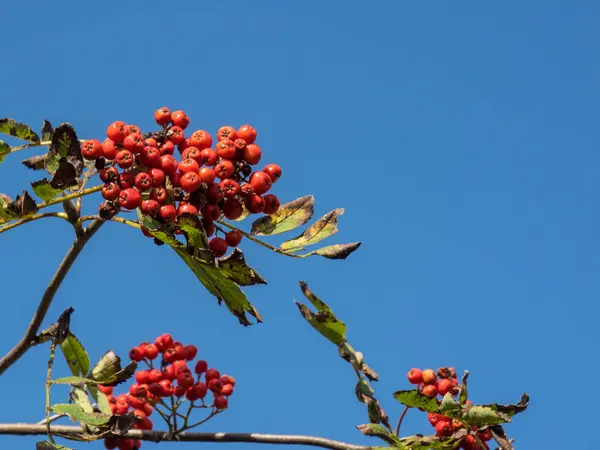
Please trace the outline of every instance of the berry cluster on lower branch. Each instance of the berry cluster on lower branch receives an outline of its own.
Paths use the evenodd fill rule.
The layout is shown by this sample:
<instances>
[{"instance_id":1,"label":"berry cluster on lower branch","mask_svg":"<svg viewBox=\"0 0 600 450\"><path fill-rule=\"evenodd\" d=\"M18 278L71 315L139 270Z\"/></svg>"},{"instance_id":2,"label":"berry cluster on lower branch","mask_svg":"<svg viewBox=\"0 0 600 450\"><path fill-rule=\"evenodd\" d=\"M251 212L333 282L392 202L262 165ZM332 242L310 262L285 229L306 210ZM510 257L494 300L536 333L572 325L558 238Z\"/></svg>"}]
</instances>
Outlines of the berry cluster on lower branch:
<instances>
[{"instance_id":1,"label":"berry cluster on lower branch","mask_svg":"<svg viewBox=\"0 0 600 450\"><path fill-rule=\"evenodd\" d=\"M197 355L197 348L193 345L185 345L174 340L170 334L162 334L152 343L144 342L130 350L129 356L132 360L141 364L145 364L145 368L135 371L135 383L130 386L128 392L116 395L113 387L100 385L99 389L106 395L114 415L124 415L132 412L139 419L133 428L143 430L153 430L154 424L150 417L155 411L166 423L171 433L175 435L179 432L195 427L228 407L229 397L233 394L236 381L232 376L222 375L216 368L209 368L207 361L199 360L192 364ZM111 437L104 440L107 449L131 450L140 447L142 441L117 437ZM208 416L196 423L190 423L192 412L202 408L209 412Z\"/></svg>"}]
</instances>

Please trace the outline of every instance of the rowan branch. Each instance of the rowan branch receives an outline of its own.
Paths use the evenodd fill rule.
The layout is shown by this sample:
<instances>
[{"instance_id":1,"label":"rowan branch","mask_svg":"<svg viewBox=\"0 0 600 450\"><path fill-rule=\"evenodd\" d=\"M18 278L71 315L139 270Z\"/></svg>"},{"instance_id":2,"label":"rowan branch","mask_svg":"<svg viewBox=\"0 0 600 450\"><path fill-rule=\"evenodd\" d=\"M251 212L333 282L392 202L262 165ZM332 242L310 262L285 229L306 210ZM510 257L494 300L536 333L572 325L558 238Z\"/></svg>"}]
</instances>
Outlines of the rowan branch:
<instances>
[{"instance_id":1,"label":"rowan branch","mask_svg":"<svg viewBox=\"0 0 600 450\"><path fill-rule=\"evenodd\" d=\"M90 238L97 232L104 222L102 221L94 221L90 225L82 234L78 236L59 266L42 297L35 313L27 329L23 338L5 356L0 359L0 376L23 355L28 349L37 344L36 337L38 332L56 293L73 264Z\"/></svg>"},{"instance_id":2,"label":"rowan branch","mask_svg":"<svg viewBox=\"0 0 600 450\"><path fill-rule=\"evenodd\" d=\"M200 442L231 443L236 442L266 444L291 445L302 445L318 447L334 450L372 450L374 447L351 444L319 437L299 435L266 434L254 433L222 433L200 432L184 432L179 434L174 438L169 432L132 430L123 437L146 441L159 442L173 440L188 442ZM18 424L0 424L0 435L45 435L47 430L45 425L17 423ZM75 426L52 425L51 429L53 434L67 437L75 437L82 435L82 428Z\"/></svg>"}]
</instances>

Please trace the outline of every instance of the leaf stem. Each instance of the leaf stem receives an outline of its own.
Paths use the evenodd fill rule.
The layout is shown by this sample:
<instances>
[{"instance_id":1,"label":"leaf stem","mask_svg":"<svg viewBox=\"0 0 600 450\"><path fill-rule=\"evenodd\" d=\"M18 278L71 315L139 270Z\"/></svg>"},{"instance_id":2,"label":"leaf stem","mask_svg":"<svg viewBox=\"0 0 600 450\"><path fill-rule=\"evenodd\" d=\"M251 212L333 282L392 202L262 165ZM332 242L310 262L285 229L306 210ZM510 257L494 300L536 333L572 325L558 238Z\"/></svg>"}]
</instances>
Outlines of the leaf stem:
<instances>
[{"instance_id":1,"label":"leaf stem","mask_svg":"<svg viewBox=\"0 0 600 450\"><path fill-rule=\"evenodd\" d=\"M396 436L399 436L401 424L402 424L403 420L407 413L409 409L408 405L407 407L406 405L399 419L395 432Z\"/></svg>"},{"instance_id":2,"label":"leaf stem","mask_svg":"<svg viewBox=\"0 0 600 450\"><path fill-rule=\"evenodd\" d=\"M20 145L21 146L11 147L11 153L12 153L29 148L43 146L47 146L51 144L51 141L41 141L38 143L31 143Z\"/></svg>"},{"instance_id":3,"label":"leaf stem","mask_svg":"<svg viewBox=\"0 0 600 450\"><path fill-rule=\"evenodd\" d=\"M304 258L307 256L289 253L271 245L263 241L244 231L229 223L222 220L217 220L216 222L232 230L236 230L240 232L243 236L252 241L276 253L294 258Z\"/></svg>"},{"instance_id":4,"label":"leaf stem","mask_svg":"<svg viewBox=\"0 0 600 450\"><path fill-rule=\"evenodd\" d=\"M106 221L110 221L124 224L137 229L141 229L141 225L138 222L127 219L120 217L114 217L110 219L103 219L96 215L89 215L83 216L78 220L82 222L93 220Z\"/></svg>"},{"instance_id":5,"label":"leaf stem","mask_svg":"<svg viewBox=\"0 0 600 450\"><path fill-rule=\"evenodd\" d=\"M0 233L7 231L29 222L48 217L54 217L63 219L69 221L68 217L66 213L58 212L51 212L47 213L43 213L36 215L24 218L19 220L0 227Z\"/></svg>"},{"instance_id":6,"label":"leaf stem","mask_svg":"<svg viewBox=\"0 0 600 450\"><path fill-rule=\"evenodd\" d=\"M70 269L88 241L100 228L104 222L102 221L94 221L90 225L81 235L77 236L73 244L66 254L50 282L43 295L31 321L22 339L4 356L0 360L0 376L19 359L23 356L28 349L40 343L36 339L37 334L57 291L61 285Z\"/></svg>"}]
</instances>

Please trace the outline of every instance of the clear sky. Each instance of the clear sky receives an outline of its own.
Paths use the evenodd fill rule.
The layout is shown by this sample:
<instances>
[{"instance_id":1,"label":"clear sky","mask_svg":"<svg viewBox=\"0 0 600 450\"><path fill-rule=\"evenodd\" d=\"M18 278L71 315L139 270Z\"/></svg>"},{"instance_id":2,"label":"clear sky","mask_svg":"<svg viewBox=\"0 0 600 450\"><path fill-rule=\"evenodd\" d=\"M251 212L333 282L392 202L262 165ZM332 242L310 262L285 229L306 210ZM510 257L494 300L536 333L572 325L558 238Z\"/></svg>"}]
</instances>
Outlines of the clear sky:
<instances>
[{"instance_id":1,"label":"clear sky","mask_svg":"<svg viewBox=\"0 0 600 450\"><path fill-rule=\"evenodd\" d=\"M409 389L405 374L411 368L450 365L471 371L470 393L474 402L514 402L526 391L532 398L531 408L506 428L521 449L548 448L597 448L597 439L589 432L596 414L593 397L599 364L600 252L598 198L600 175L597 125L600 118L599 3L591 1L478 2L212 1L48 2L25 0L2 5L2 69L0 73L0 114L39 126L42 120L73 123L80 136L101 138L107 125L116 119L150 128L154 109L164 105L189 112L193 129L252 123L258 130L265 160L280 163L285 174L274 190L284 201L315 193L317 217L336 207L347 208L334 242L363 241L361 249L346 261L294 260L272 254L248 242L242 246L249 261L270 283L245 290L264 317L265 324L244 328L208 294L169 248L158 248L130 228L108 223L89 245L54 300L47 324L71 304L75 309L72 325L94 360L109 348L125 355L131 346L165 332L199 346L201 355L239 381L229 410L202 430L299 433L379 446L379 441L363 437L353 427L368 420L354 393L355 376L335 350L303 321L291 299L302 297L296 283L303 278L349 326L349 339L383 379L374 387L388 413L396 420L402 408L390 396L395 389ZM3 277L0 352L5 353L21 336L50 277L71 242L72 230L60 221L37 222L0 235ZM0 422L37 421L43 417L47 347L37 347L1 377ZM0 191L15 195L39 175L22 168L17 154L0 167ZM409 412L403 433L431 432L424 413ZM31 449L36 438L0 438L1 448ZM75 447L101 449L101 443ZM61 360L56 371L68 373ZM64 401L58 389L52 400Z\"/></svg>"}]
</instances>

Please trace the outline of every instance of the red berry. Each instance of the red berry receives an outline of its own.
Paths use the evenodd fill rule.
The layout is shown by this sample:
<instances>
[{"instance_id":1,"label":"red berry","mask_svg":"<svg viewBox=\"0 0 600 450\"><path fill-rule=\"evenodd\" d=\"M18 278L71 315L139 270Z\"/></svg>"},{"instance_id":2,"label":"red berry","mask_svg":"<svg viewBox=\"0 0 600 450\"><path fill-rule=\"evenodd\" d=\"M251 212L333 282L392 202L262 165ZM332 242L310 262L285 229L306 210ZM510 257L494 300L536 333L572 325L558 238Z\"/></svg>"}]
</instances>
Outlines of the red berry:
<instances>
[{"instance_id":1,"label":"red berry","mask_svg":"<svg viewBox=\"0 0 600 450\"><path fill-rule=\"evenodd\" d=\"M223 205L223 213L226 218L230 220L235 220L242 216L243 212L243 208L241 203L236 199L228 199Z\"/></svg>"},{"instance_id":2,"label":"red berry","mask_svg":"<svg viewBox=\"0 0 600 450\"><path fill-rule=\"evenodd\" d=\"M123 143L123 147L128 150L135 154L139 154L143 150L145 145L144 138L138 133L131 133L124 139Z\"/></svg>"},{"instance_id":3,"label":"red berry","mask_svg":"<svg viewBox=\"0 0 600 450\"><path fill-rule=\"evenodd\" d=\"M209 242L209 248L215 257L220 257L224 256L227 251L228 246L226 241L225 240L221 238L215 237L216 238L212 238Z\"/></svg>"},{"instance_id":4,"label":"red berry","mask_svg":"<svg viewBox=\"0 0 600 450\"><path fill-rule=\"evenodd\" d=\"M138 384L148 384L149 380L149 371L145 370L140 370L135 373L135 379Z\"/></svg>"},{"instance_id":5,"label":"red berry","mask_svg":"<svg viewBox=\"0 0 600 450\"><path fill-rule=\"evenodd\" d=\"M109 125L106 131L107 137L113 141L117 143L121 143L127 135L129 130L128 130L127 126L124 122L120 121L116 121Z\"/></svg>"},{"instance_id":6,"label":"red berry","mask_svg":"<svg viewBox=\"0 0 600 450\"><path fill-rule=\"evenodd\" d=\"M243 236L239 230L232 230L226 234L225 239L229 247L237 247L241 241Z\"/></svg>"},{"instance_id":7,"label":"red berry","mask_svg":"<svg viewBox=\"0 0 600 450\"><path fill-rule=\"evenodd\" d=\"M444 421L440 421L435 425L436 435L440 437L446 437L452 435L452 427L451 423Z\"/></svg>"},{"instance_id":8,"label":"red berry","mask_svg":"<svg viewBox=\"0 0 600 450\"><path fill-rule=\"evenodd\" d=\"M198 209L194 206L188 203L180 203L180 204L177 209L177 213L178 215L189 214L194 215L198 215Z\"/></svg>"},{"instance_id":9,"label":"red berry","mask_svg":"<svg viewBox=\"0 0 600 450\"><path fill-rule=\"evenodd\" d=\"M216 165L214 169L215 173L218 178L223 179L230 177L235 171L235 166L231 161L223 159Z\"/></svg>"},{"instance_id":10,"label":"red berry","mask_svg":"<svg viewBox=\"0 0 600 450\"><path fill-rule=\"evenodd\" d=\"M234 144L236 151L236 157L241 157L243 160L243 153L246 149L247 145L246 141L242 139L236 139L234 140Z\"/></svg>"},{"instance_id":11,"label":"red berry","mask_svg":"<svg viewBox=\"0 0 600 450\"><path fill-rule=\"evenodd\" d=\"M135 180L135 187L141 192L143 192L152 189L153 185L153 181L151 176L147 173L145 172L141 172L136 175Z\"/></svg>"},{"instance_id":12,"label":"red berry","mask_svg":"<svg viewBox=\"0 0 600 450\"><path fill-rule=\"evenodd\" d=\"M182 128L178 126L172 126L167 134L169 140L174 144L178 145L184 142L185 138L184 132Z\"/></svg>"},{"instance_id":13,"label":"red berry","mask_svg":"<svg viewBox=\"0 0 600 450\"><path fill-rule=\"evenodd\" d=\"M134 157L132 153L128 150L120 150L116 155L115 159L118 166L122 168L128 168L133 166L134 162Z\"/></svg>"},{"instance_id":14,"label":"red berry","mask_svg":"<svg viewBox=\"0 0 600 450\"><path fill-rule=\"evenodd\" d=\"M146 388L138 384L134 384L130 386L129 390L129 394L134 397L145 397L147 392ZM127 402L131 404L131 398L129 398Z\"/></svg>"},{"instance_id":15,"label":"red berry","mask_svg":"<svg viewBox=\"0 0 600 450\"><path fill-rule=\"evenodd\" d=\"M198 130L193 132L189 139L189 145L196 147L201 150L211 147L213 140L211 136L207 131L203 130Z\"/></svg>"},{"instance_id":16,"label":"red berry","mask_svg":"<svg viewBox=\"0 0 600 450\"><path fill-rule=\"evenodd\" d=\"M219 219L221 214L220 207L219 209L218 205L212 204L207 204L203 207L202 207L201 211L203 218L211 222L213 222Z\"/></svg>"},{"instance_id":17,"label":"red berry","mask_svg":"<svg viewBox=\"0 0 600 450\"><path fill-rule=\"evenodd\" d=\"M175 148L174 144L170 141L166 141L163 143L158 147L161 155L173 155L174 153Z\"/></svg>"},{"instance_id":18,"label":"red berry","mask_svg":"<svg viewBox=\"0 0 600 450\"><path fill-rule=\"evenodd\" d=\"M245 197L251 196L255 194L254 190L251 185L252 184L246 183L245 183L241 185L240 192L241 190L241 195Z\"/></svg>"},{"instance_id":19,"label":"red berry","mask_svg":"<svg viewBox=\"0 0 600 450\"><path fill-rule=\"evenodd\" d=\"M209 166L213 166L216 164L218 157L216 152L210 148L206 148L202 150L201 149L199 160L198 159L199 164L203 164Z\"/></svg>"},{"instance_id":20,"label":"red berry","mask_svg":"<svg viewBox=\"0 0 600 450\"><path fill-rule=\"evenodd\" d=\"M119 450L134 450L135 446L135 441L132 439L120 438L118 444L118 446Z\"/></svg>"},{"instance_id":21,"label":"red berry","mask_svg":"<svg viewBox=\"0 0 600 450\"><path fill-rule=\"evenodd\" d=\"M98 388L103 394L108 395L112 395L113 393L114 388L112 386L108 386L98 385Z\"/></svg>"},{"instance_id":22,"label":"red berry","mask_svg":"<svg viewBox=\"0 0 600 450\"><path fill-rule=\"evenodd\" d=\"M476 438L472 435L465 435L461 442L461 448L465 450L479 450L479 445Z\"/></svg>"},{"instance_id":23,"label":"red berry","mask_svg":"<svg viewBox=\"0 0 600 450\"><path fill-rule=\"evenodd\" d=\"M156 139L151 137L144 140L145 146L158 147L158 143Z\"/></svg>"},{"instance_id":24,"label":"red berry","mask_svg":"<svg viewBox=\"0 0 600 450\"><path fill-rule=\"evenodd\" d=\"M234 128L230 126L224 126L220 128L219 129L217 133L217 139L220 141L228 139L232 141L233 141L237 138L237 134Z\"/></svg>"},{"instance_id":25,"label":"red berry","mask_svg":"<svg viewBox=\"0 0 600 450\"><path fill-rule=\"evenodd\" d=\"M114 160L119 150L119 149L115 143L115 142L110 139L106 139L102 144L102 152L104 157L108 160Z\"/></svg>"},{"instance_id":26,"label":"red berry","mask_svg":"<svg viewBox=\"0 0 600 450\"><path fill-rule=\"evenodd\" d=\"M159 351L155 344L147 344L145 348L145 353L147 358L151 360L154 360L158 355Z\"/></svg>"},{"instance_id":27,"label":"red berry","mask_svg":"<svg viewBox=\"0 0 600 450\"><path fill-rule=\"evenodd\" d=\"M188 115L183 111L181 110L177 110L179 111L174 111L171 115L171 122L176 126L180 127L181 129L185 129L189 124L190 123L190 119Z\"/></svg>"},{"instance_id":28,"label":"red berry","mask_svg":"<svg viewBox=\"0 0 600 450\"><path fill-rule=\"evenodd\" d=\"M481 441L486 442L491 440L492 438L491 430L487 429L484 431L478 432L477 435Z\"/></svg>"},{"instance_id":29,"label":"red berry","mask_svg":"<svg viewBox=\"0 0 600 450\"><path fill-rule=\"evenodd\" d=\"M427 369L422 372L422 381L424 385L434 384L437 380L437 376L435 372L431 369Z\"/></svg>"},{"instance_id":30,"label":"red berry","mask_svg":"<svg viewBox=\"0 0 600 450\"><path fill-rule=\"evenodd\" d=\"M194 386L192 386L185 391L185 395L188 400L193 401L197 400L198 398L196 395L194 388Z\"/></svg>"},{"instance_id":31,"label":"red berry","mask_svg":"<svg viewBox=\"0 0 600 450\"><path fill-rule=\"evenodd\" d=\"M196 364L194 370L197 375L201 374L207 371L208 369L207 361L203 360L199 360Z\"/></svg>"},{"instance_id":32,"label":"red berry","mask_svg":"<svg viewBox=\"0 0 600 450\"><path fill-rule=\"evenodd\" d=\"M144 350L139 347L135 347L130 350L129 355L130 359L133 361L138 362L143 360L145 356L144 351Z\"/></svg>"},{"instance_id":33,"label":"red berry","mask_svg":"<svg viewBox=\"0 0 600 450\"><path fill-rule=\"evenodd\" d=\"M166 333L156 338L155 343L159 349L159 350L163 352L167 349L173 346L174 341L171 335L167 333Z\"/></svg>"},{"instance_id":34,"label":"red berry","mask_svg":"<svg viewBox=\"0 0 600 450\"><path fill-rule=\"evenodd\" d=\"M108 182L115 181L118 176L118 170L114 167L107 167L102 169L99 173L99 178L104 182Z\"/></svg>"},{"instance_id":35,"label":"red berry","mask_svg":"<svg viewBox=\"0 0 600 450\"><path fill-rule=\"evenodd\" d=\"M222 375L220 379L224 386L225 385L230 385L235 386L236 382L235 378L231 376L227 375Z\"/></svg>"},{"instance_id":36,"label":"red berry","mask_svg":"<svg viewBox=\"0 0 600 450\"><path fill-rule=\"evenodd\" d=\"M255 194L261 195L267 192L272 186L272 182L270 176L264 172L256 172L251 175L250 179L250 183L254 190Z\"/></svg>"},{"instance_id":37,"label":"red berry","mask_svg":"<svg viewBox=\"0 0 600 450\"><path fill-rule=\"evenodd\" d=\"M259 195L256 194L245 198L245 206L248 211L253 214L257 214L263 211L265 206L265 202L263 198Z\"/></svg>"},{"instance_id":38,"label":"red berry","mask_svg":"<svg viewBox=\"0 0 600 450\"><path fill-rule=\"evenodd\" d=\"M143 150L140 155L140 160L142 164L148 167L159 168L161 164L161 153L156 147L146 146Z\"/></svg>"},{"instance_id":39,"label":"red berry","mask_svg":"<svg viewBox=\"0 0 600 450\"><path fill-rule=\"evenodd\" d=\"M118 175L117 179L117 183L118 183L120 188L123 189L131 188L134 186L135 182L135 177L133 173L129 172L125 172Z\"/></svg>"},{"instance_id":40,"label":"red berry","mask_svg":"<svg viewBox=\"0 0 600 450\"><path fill-rule=\"evenodd\" d=\"M215 204L220 202L223 198L223 194L221 188L219 184L213 184L208 187L208 189L206 193L206 198L208 202Z\"/></svg>"},{"instance_id":41,"label":"red berry","mask_svg":"<svg viewBox=\"0 0 600 450\"><path fill-rule=\"evenodd\" d=\"M118 198L118 201L121 207L125 209L131 210L135 209L141 205L142 199L141 194L136 189L132 188L128 188L121 191Z\"/></svg>"},{"instance_id":42,"label":"red berry","mask_svg":"<svg viewBox=\"0 0 600 450\"><path fill-rule=\"evenodd\" d=\"M219 371L213 368L211 368L206 371L206 375L205 375L207 382L211 380L212 379L220 379L221 375Z\"/></svg>"},{"instance_id":43,"label":"red berry","mask_svg":"<svg viewBox=\"0 0 600 450\"><path fill-rule=\"evenodd\" d=\"M155 121L156 121L158 125L165 126L169 124L171 120L171 113L169 108L165 107L162 107L155 111L154 115Z\"/></svg>"},{"instance_id":44,"label":"red berry","mask_svg":"<svg viewBox=\"0 0 600 450\"><path fill-rule=\"evenodd\" d=\"M151 369L148 374L149 382L150 384L159 382L163 379L163 375L161 371L157 369Z\"/></svg>"},{"instance_id":45,"label":"red berry","mask_svg":"<svg viewBox=\"0 0 600 450\"><path fill-rule=\"evenodd\" d=\"M271 194L268 194L263 197L263 199L265 202L265 206L263 210L264 213L269 215L274 214L277 212L280 206L280 203L278 199L275 195Z\"/></svg>"},{"instance_id":46,"label":"red berry","mask_svg":"<svg viewBox=\"0 0 600 450\"><path fill-rule=\"evenodd\" d=\"M185 355L186 353L185 359L189 361L194 359L196 356L198 351L196 346L192 345L187 345L184 347L185 351Z\"/></svg>"},{"instance_id":47,"label":"red berry","mask_svg":"<svg viewBox=\"0 0 600 450\"><path fill-rule=\"evenodd\" d=\"M433 384L429 384L431 385L425 385L422 390L422 393L427 396L433 398L437 396L438 392L436 386Z\"/></svg>"},{"instance_id":48,"label":"red berry","mask_svg":"<svg viewBox=\"0 0 600 450\"><path fill-rule=\"evenodd\" d=\"M182 174L184 173L193 172L198 173L198 172L200 168L198 163L195 159L189 158L185 159L179 163L178 169Z\"/></svg>"},{"instance_id":49,"label":"red berry","mask_svg":"<svg viewBox=\"0 0 600 450\"><path fill-rule=\"evenodd\" d=\"M208 389L205 383L201 382L197 382L193 387L196 398L201 399L202 399L206 396Z\"/></svg>"},{"instance_id":50,"label":"red berry","mask_svg":"<svg viewBox=\"0 0 600 450\"><path fill-rule=\"evenodd\" d=\"M215 226L213 222L206 220L205 221L204 218L202 223L207 237L209 237L213 235L215 231Z\"/></svg>"},{"instance_id":51,"label":"red berry","mask_svg":"<svg viewBox=\"0 0 600 450\"><path fill-rule=\"evenodd\" d=\"M218 157L229 160L233 160L236 156L236 149L232 140L226 139L218 142L215 147Z\"/></svg>"},{"instance_id":52,"label":"red berry","mask_svg":"<svg viewBox=\"0 0 600 450\"><path fill-rule=\"evenodd\" d=\"M180 178L179 183L181 187L184 191L189 193L197 191L200 187L202 182L201 177L195 172L187 172ZM194 160L189 160L192 161Z\"/></svg>"},{"instance_id":53,"label":"red berry","mask_svg":"<svg viewBox=\"0 0 600 450\"><path fill-rule=\"evenodd\" d=\"M177 214L174 206L170 204L166 205L161 206L160 211L160 216L165 223L173 223L176 219Z\"/></svg>"},{"instance_id":54,"label":"red berry","mask_svg":"<svg viewBox=\"0 0 600 450\"><path fill-rule=\"evenodd\" d=\"M224 197L228 198L232 198L240 193L240 187L239 183L234 180L230 179L226 179L221 181L220 186L223 193Z\"/></svg>"},{"instance_id":55,"label":"red berry","mask_svg":"<svg viewBox=\"0 0 600 450\"><path fill-rule=\"evenodd\" d=\"M250 165L255 165L259 163L262 155L262 150L257 145L253 144L248 144L243 151L242 154L243 159Z\"/></svg>"},{"instance_id":56,"label":"red berry","mask_svg":"<svg viewBox=\"0 0 600 450\"><path fill-rule=\"evenodd\" d=\"M170 175L174 173L175 173L178 168L178 163L176 159L171 155L163 155L160 159L160 167L165 173Z\"/></svg>"},{"instance_id":57,"label":"red berry","mask_svg":"<svg viewBox=\"0 0 600 450\"><path fill-rule=\"evenodd\" d=\"M451 380L447 379L443 378L445 379L440 379L436 384L436 385L439 395L444 396L449 392L452 386L452 384Z\"/></svg>"},{"instance_id":58,"label":"red berry","mask_svg":"<svg viewBox=\"0 0 600 450\"><path fill-rule=\"evenodd\" d=\"M202 167L199 171L199 175L201 182L209 184L211 184L215 181L216 175L213 169L212 169L208 167Z\"/></svg>"},{"instance_id":59,"label":"red berry","mask_svg":"<svg viewBox=\"0 0 600 450\"><path fill-rule=\"evenodd\" d=\"M102 144L98 140L92 139L94 140L87 140L82 143L81 148L81 152L83 157L88 160L95 160L103 156L103 151Z\"/></svg>"},{"instance_id":60,"label":"red berry","mask_svg":"<svg viewBox=\"0 0 600 450\"><path fill-rule=\"evenodd\" d=\"M225 384L227 385L223 385L220 393L224 396L230 396L233 394L234 386L230 384Z\"/></svg>"},{"instance_id":61,"label":"red berry","mask_svg":"<svg viewBox=\"0 0 600 450\"><path fill-rule=\"evenodd\" d=\"M220 393L223 386L221 380L216 378L212 378L208 383L208 389L212 391L215 395Z\"/></svg>"},{"instance_id":62,"label":"red berry","mask_svg":"<svg viewBox=\"0 0 600 450\"><path fill-rule=\"evenodd\" d=\"M408 379L411 384L418 385L422 383L422 373L421 369L416 368L412 368L408 373Z\"/></svg>"},{"instance_id":63,"label":"red berry","mask_svg":"<svg viewBox=\"0 0 600 450\"><path fill-rule=\"evenodd\" d=\"M451 422L451 418L444 416L445 415L429 412L428 415L428 419L431 425L435 427L438 422L443 421L450 423Z\"/></svg>"},{"instance_id":64,"label":"red berry","mask_svg":"<svg viewBox=\"0 0 600 450\"><path fill-rule=\"evenodd\" d=\"M270 177L273 183L274 183L281 177L282 173L282 169L276 164L268 164L263 170L263 172L267 173Z\"/></svg>"},{"instance_id":65,"label":"red berry","mask_svg":"<svg viewBox=\"0 0 600 450\"><path fill-rule=\"evenodd\" d=\"M201 150L195 147L191 146L187 148L182 152L182 157L184 160L190 158L196 160L200 165L200 158Z\"/></svg>"},{"instance_id":66,"label":"red berry","mask_svg":"<svg viewBox=\"0 0 600 450\"><path fill-rule=\"evenodd\" d=\"M159 385L162 387L164 395L162 396L168 396L173 395L174 391L174 388L170 380L162 379L164 380L159 381Z\"/></svg>"},{"instance_id":67,"label":"red berry","mask_svg":"<svg viewBox=\"0 0 600 450\"><path fill-rule=\"evenodd\" d=\"M112 201L116 199L119 195L121 191L121 190L117 183L113 182L110 182L103 185L101 193L103 198L109 201Z\"/></svg>"},{"instance_id":68,"label":"red berry","mask_svg":"<svg viewBox=\"0 0 600 450\"><path fill-rule=\"evenodd\" d=\"M221 409L226 409L228 406L228 398L224 396L219 396L214 399L214 406L218 409L223 410Z\"/></svg>"},{"instance_id":69,"label":"red berry","mask_svg":"<svg viewBox=\"0 0 600 450\"><path fill-rule=\"evenodd\" d=\"M165 203L168 199L168 193L166 189L162 187L155 187L150 194L150 199L152 199L156 201L161 205Z\"/></svg>"},{"instance_id":70,"label":"red berry","mask_svg":"<svg viewBox=\"0 0 600 450\"><path fill-rule=\"evenodd\" d=\"M141 132L140 128L136 125L135 125L129 124L131 125L126 125L126 135L128 135L134 133L141 134Z\"/></svg>"},{"instance_id":71,"label":"red berry","mask_svg":"<svg viewBox=\"0 0 600 450\"><path fill-rule=\"evenodd\" d=\"M256 139L257 135L257 132L255 128L247 124L240 127L237 132L237 136L240 138L245 140L248 144L252 144Z\"/></svg>"},{"instance_id":72,"label":"red berry","mask_svg":"<svg viewBox=\"0 0 600 450\"><path fill-rule=\"evenodd\" d=\"M194 384L194 378L190 371L188 370L186 371L181 371L177 377L177 383L178 385L186 388L186 389L190 387Z\"/></svg>"}]
</instances>

